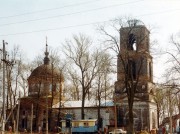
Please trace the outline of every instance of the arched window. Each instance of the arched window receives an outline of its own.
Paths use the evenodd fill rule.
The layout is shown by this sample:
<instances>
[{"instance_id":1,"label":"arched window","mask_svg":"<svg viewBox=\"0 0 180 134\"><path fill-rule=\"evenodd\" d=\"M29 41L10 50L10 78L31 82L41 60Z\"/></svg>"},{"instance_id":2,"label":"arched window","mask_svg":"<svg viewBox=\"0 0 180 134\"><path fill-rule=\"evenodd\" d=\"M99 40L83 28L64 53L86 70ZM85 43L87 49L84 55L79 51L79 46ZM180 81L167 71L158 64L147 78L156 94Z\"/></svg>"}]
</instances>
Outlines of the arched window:
<instances>
[{"instance_id":1,"label":"arched window","mask_svg":"<svg viewBox=\"0 0 180 134\"><path fill-rule=\"evenodd\" d=\"M124 119L124 113L122 112L124 112L122 108L119 107L121 106L117 106L117 123L118 127L124 127L125 126L124 121L123 117Z\"/></svg>"},{"instance_id":2,"label":"arched window","mask_svg":"<svg viewBox=\"0 0 180 134\"><path fill-rule=\"evenodd\" d=\"M24 109L23 114L25 117L26 112Z\"/></svg>"},{"instance_id":3,"label":"arched window","mask_svg":"<svg viewBox=\"0 0 180 134\"><path fill-rule=\"evenodd\" d=\"M132 73L133 79L136 79L136 64L133 60L132 65Z\"/></svg>"},{"instance_id":4,"label":"arched window","mask_svg":"<svg viewBox=\"0 0 180 134\"><path fill-rule=\"evenodd\" d=\"M155 114L156 113L152 112L152 128L156 128L156 121Z\"/></svg>"},{"instance_id":5,"label":"arched window","mask_svg":"<svg viewBox=\"0 0 180 134\"><path fill-rule=\"evenodd\" d=\"M43 115L46 115L46 110L44 110L43 113Z\"/></svg>"},{"instance_id":6,"label":"arched window","mask_svg":"<svg viewBox=\"0 0 180 134\"><path fill-rule=\"evenodd\" d=\"M56 83L56 91L59 91L60 87L60 83Z\"/></svg>"},{"instance_id":7,"label":"arched window","mask_svg":"<svg viewBox=\"0 0 180 134\"><path fill-rule=\"evenodd\" d=\"M131 79L135 80L137 76L136 69L136 62L132 60L129 60L127 65L126 68L126 72L129 78L133 78Z\"/></svg>"},{"instance_id":8,"label":"arched window","mask_svg":"<svg viewBox=\"0 0 180 134\"><path fill-rule=\"evenodd\" d=\"M21 127L25 129L26 127L27 129L27 124L26 111L24 109L23 111L22 115L23 114L21 122Z\"/></svg>"},{"instance_id":9,"label":"arched window","mask_svg":"<svg viewBox=\"0 0 180 134\"><path fill-rule=\"evenodd\" d=\"M136 51L137 49L136 40L136 36L134 34L130 34L128 40L128 50L131 50Z\"/></svg>"},{"instance_id":10,"label":"arched window","mask_svg":"<svg viewBox=\"0 0 180 134\"><path fill-rule=\"evenodd\" d=\"M152 79L152 73L151 62L149 62L149 77L151 81Z\"/></svg>"}]
</instances>

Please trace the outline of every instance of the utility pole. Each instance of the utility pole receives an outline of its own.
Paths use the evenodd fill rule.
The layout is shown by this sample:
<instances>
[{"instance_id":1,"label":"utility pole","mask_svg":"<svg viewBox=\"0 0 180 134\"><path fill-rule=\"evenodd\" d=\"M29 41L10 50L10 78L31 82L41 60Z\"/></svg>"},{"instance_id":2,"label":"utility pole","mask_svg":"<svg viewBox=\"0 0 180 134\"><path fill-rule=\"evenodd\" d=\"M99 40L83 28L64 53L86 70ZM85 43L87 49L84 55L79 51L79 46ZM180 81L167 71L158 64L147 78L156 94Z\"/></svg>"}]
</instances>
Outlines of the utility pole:
<instances>
[{"instance_id":1,"label":"utility pole","mask_svg":"<svg viewBox=\"0 0 180 134\"><path fill-rule=\"evenodd\" d=\"M114 115L115 121L115 131L114 131L116 134L117 126L117 108L116 104L117 98L116 99L117 96L115 94L114 99L114 103L115 107L114 105L115 117Z\"/></svg>"},{"instance_id":2,"label":"utility pole","mask_svg":"<svg viewBox=\"0 0 180 134\"><path fill-rule=\"evenodd\" d=\"M19 96L18 105L17 118L16 130L16 134L18 134L19 122L19 118L20 106L20 90L19 92Z\"/></svg>"},{"instance_id":3,"label":"utility pole","mask_svg":"<svg viewBox=\"0 0 180 134\"><path fill-rule=\"evenodd\" d=\"M61 82L62 82L61 78L61 74L62 70L60 73L59 86L59 106L58 111L59 109L58 114L58 123L57 121L58 126L58 132L60 132L60 131L59 127L60 129L62 127L61 122L62 124L61 120L60 116L61 118L61 113L60 115L61 111L61 105L62 97L61 99L62 93L62 87Z\"/></svg>"},{"instance_id":4,"label":"utility pole","mask_svg":"<svg viewBox=\"0 0 180 134\"><path fill-rule=\"evenodd\" d=\"M46 134L48 134L48 91L47 90L49 89L46 89Z\"/></svg>"},{"instance_id":5,"label":"utility pole","mask_svg":"<svg viewBox=\"0 0 180 134\"><path fill-rule=\"evenodd\" d=\"M31 110L31 134L32 134L33 121L33 105L32 103Z\"/></svg>"},{"instance_id":6,"label":"utility pole","mask_svg":"<svg viewBox=\"0 0 180 134\"><path fill-rule=\"evenodd\" d=\"M5 102L5 63L4 62L6 57L5 54L6 56L5 51L6 53L5 48L5 44L8 44L4 42L6 41L3 40L3 60L2 58L3 62L3 119L2 130L2 134L5 134L5 125L6 115Z\"/></svg>"},{"instance_id":7,"label":"utility pole","mask_svg":"<svg viewBox=\"0 0 180 134\"><path fill-rule=\"evenodd\" d=\"M46 134L48 134L48 93L49 87L47 85L45 89L46 95ZM46 76L46 84L48 85L47 73ZM47 64L46 66L46 73L47 71ZM47 53L47 49L46 47L46 51Z\"/></svg>"}]
</instances>

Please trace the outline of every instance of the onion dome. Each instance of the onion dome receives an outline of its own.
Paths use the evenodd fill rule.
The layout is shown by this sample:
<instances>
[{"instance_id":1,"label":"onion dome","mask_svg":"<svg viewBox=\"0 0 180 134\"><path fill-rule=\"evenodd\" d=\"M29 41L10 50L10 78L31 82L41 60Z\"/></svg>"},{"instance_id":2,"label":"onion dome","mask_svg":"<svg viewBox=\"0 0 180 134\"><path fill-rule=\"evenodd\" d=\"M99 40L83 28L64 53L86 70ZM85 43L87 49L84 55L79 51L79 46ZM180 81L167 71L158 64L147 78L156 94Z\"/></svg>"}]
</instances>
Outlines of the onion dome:
<instances>
[{"instance_id":1,"label":"onion dome","mask_svg":"<svg viewBox=\"0 0 180 134\"><path fill-rule=\"evenodd\" d=\"M35 69L34 69L28 79L28 81L31 80L29 81L34 80L42 80L53 79L51 78L56 79L62 79L60 80L64 79L62 75L61 76L61 72L56 68L52 66L54 65L47 64L49 65L44 64L39 66Z\"/></svg>"},{"instance_id":2,"label":"onion dome","mask_svg":"<svg viewBox=\"0 0 180 134\"><path fill-rule=\"evenodd\" d=\"M46 50L44 54L45 54L44 63L33 70L28 79L29 87L29 95L33 95L38 94L39 90L42 90L40 91L41 93L39 94L43 94L42 92L46 90L52 90L56 91L60 89L59 86L64 82L64 78L61 71L55 67L54 68L53 64L50 64L50 60L48 56L49 55L47 41L46 43ZM49 88L50 89L45 89L45 88Z\"/></svg>"}]
</instances>

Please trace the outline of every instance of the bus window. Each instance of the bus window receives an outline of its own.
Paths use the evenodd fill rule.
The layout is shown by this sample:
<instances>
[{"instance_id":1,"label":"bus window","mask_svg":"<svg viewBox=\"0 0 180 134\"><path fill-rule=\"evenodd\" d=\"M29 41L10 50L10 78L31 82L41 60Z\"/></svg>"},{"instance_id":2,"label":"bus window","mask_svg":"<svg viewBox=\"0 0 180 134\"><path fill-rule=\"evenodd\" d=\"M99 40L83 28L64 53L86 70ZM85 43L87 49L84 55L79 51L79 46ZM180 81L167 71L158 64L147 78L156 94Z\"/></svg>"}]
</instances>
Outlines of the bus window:
<instances>
[{"instance_id":1,"label":"bus window","mask_svg":"<svg viewBox=\"0 0 180 134\"><path fill-rule=\"evenodd\" d=\"M84 122L84 127L89 127L89 126L88 122Z\"/></svg>"},{"instance_id":2,"label":"bus window","mask_svg":"<svg viewBox=\"0 0 180 134\"><path fill-rule=\"evenodd\" d=\"M74 127L79 127L79 122L74 122Z\"/></svg>"}]
</instances>

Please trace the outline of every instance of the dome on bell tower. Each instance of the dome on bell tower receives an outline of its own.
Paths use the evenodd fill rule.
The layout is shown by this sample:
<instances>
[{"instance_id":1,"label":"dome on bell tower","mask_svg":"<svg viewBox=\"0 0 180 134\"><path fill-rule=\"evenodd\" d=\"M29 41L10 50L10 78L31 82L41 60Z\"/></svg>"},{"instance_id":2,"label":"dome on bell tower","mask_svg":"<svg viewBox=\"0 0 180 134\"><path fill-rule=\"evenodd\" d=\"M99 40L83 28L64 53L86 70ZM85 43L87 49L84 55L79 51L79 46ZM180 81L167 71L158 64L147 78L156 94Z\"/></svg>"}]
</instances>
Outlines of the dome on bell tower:
<instances>
[{"instance_id":1,"label":"dome on bell tower","mask_svg":"<svg viewBox=\"0 0 180 134\"><path fill-rule=\"evenodd\" d=\"M48 56L49 55L47 41L46 44L46 49L45 53L44 64L41 65L34 69L30 75L28 79L29 89L29 96L40 95L42 96L47 94L48 91L48 94L52 94L52 90L54 92L59 92L60 89L62 89L62 83L64 82L64 78L61 71L55 67L54 66L53 64L50 64L50 60Z\"/></svg>"},{"instance_id":2,"label":"dome on bell tower","mask_svg":"<svg viewBox=\"0 0 180 134\"><path fill-rule=\"evenodd\" d=\"M145 25L141 20L134 19L130 19L132 20L128 20L126 24L128 27L142 26L146 26Z\"/></svg>"}]
</instances>

